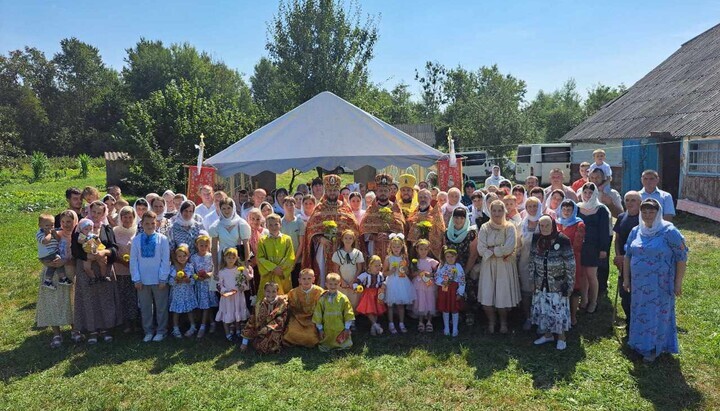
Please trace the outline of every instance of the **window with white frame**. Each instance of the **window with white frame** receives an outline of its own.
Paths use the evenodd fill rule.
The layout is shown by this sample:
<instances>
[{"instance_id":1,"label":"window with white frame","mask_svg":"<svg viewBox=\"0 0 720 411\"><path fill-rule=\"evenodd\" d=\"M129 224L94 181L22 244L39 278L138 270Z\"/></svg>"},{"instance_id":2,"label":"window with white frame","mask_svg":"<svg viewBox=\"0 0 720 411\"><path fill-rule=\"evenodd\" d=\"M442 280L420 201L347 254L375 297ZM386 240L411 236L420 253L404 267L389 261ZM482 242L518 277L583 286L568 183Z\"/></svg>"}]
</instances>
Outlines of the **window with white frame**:
<instances>
[{"instance_id":1,"label":"window with white frame","mask_svg":"<svg viewBox=\"0 0 720 411\"><path fill-rule=\"evenodd\" d=\"M716 176L720 177L720 139L714 140L695 140L689 142L688 163L688 174L692 175L709 176Z\"/></svg>"}]
</instances>

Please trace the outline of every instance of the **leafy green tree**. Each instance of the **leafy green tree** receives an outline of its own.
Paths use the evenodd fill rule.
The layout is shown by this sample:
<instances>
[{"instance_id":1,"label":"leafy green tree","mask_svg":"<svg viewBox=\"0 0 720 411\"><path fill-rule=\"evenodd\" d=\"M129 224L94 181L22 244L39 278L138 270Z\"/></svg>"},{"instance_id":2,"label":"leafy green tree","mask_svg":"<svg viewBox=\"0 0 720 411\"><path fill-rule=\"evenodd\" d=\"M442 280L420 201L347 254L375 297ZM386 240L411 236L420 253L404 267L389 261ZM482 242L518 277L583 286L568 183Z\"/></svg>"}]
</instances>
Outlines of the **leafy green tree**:
<instances>
[{"instance_id":1,"label":"leafy green tree","mask_svg":"<svg viewBox=\"0 0 720 411\"><path fill-rule=\"evenodd\" d=\"M367 84L368 71L367 66L373 55L374 46L378 38L375 20L371 15L362 20L360 6L353 0L346 9L341 1L333 0L292 0L280 2L278 13L268 25L268 38L266 46L269 57L260 61L256 66L251 82L255 100L269 119L275 118L323 91L330 91L343 98L351 101L363 91Z\"/></svg>"},{"instance_id":2,"label":"leafy green tree","mask_svg":"<svg viewBox=\"0 0 720 411\"><path fill-rule=\"evenodd\" d=\"M421 74L417 69L415 72L415 80L419 82L422 89L420 106L422 119L427 122L438 124L446 101L446 94L443 88L446 82L447 69L438 62L426 61L424 73Z\"/></svg>"},{"instance_id":3,"label":"leafy green tree","mask_svg":"<svg viewBox=\"0 0 720 411\"><path fill-rule=\"evenodd\" d=\"M597 84L590 89L584 103L585 116L590 117L602 108L604 105L625 93L626 89L625 85L621 84L617 87L608 86L601 84Z\"/></svg>"},{"instance_id":4,"label":"leafy green tree","mask_svg":"<svg viewBox=\"0 0 720 411\"><path fill-rule=\"evenodd\" d=\"M245 136L254 128L254 119L240 108L238 102L229 102L220 95L205 96L202 87L183 79L178 81L172 80L163 90L152 92L147 99L133 103L128 108L125 116L119 125L118 141L129 153L132 158L131 175L128 182L132 190L141 193L171 188L181 190L186 179L182 164L194 164L197 157L197 151L194 146L198 142L201 132L206 136L205 157L213 155Z\"/></svg>"},{"instance_id":5,"label":"leafy green tree","mask_svg":"<svg viewBox=\"0 0 720 411\"><path fill-rule=\"evenodd\" d=\"M576 92L576 84L574 80L570 79L564 83L561 89L555 91L550 94L540 91L536 97L527 108L526 112L541 137L542 141L549 142L558 142L569 131L575 127L586 118L580 95Z\"/></svg>"}]
</instances>

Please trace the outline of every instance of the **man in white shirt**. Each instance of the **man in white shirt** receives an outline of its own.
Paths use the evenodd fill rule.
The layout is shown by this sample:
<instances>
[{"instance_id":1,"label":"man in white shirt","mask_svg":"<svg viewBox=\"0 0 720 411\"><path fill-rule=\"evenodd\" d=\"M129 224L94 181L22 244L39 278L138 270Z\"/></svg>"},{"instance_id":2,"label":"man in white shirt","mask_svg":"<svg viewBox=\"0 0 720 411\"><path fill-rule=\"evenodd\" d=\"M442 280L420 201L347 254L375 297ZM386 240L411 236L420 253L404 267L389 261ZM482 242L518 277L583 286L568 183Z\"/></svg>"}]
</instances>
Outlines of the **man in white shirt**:
<instances>
[{"instance_id":1,"label":"man in white shirt","mask_svg":"<svg viewBox=\"0 0 720 411\"><path fill-rule=\"evenodd\" d=\"M616 217L624 211L621 196L616 190L610 188L609 192L600 191L599 196L600 202L607 206L611 213L612 217ZM598 187L599 187L606 183L606 177L603 170L598 167L588 174L588 182L592 182ZM579 198L581 197L581 193L579 193ZM582 190L581 186L580 190Z\"/></svg>"},{"instance_id":2,"label":"man in white shirt","mask_svg":"<svg viewBox=\"0 0 720 411\"><path fill-rule=\"evenodd\" d=\"M547 200L553 191L557 189L562 190L565 194L565 199L570 199L576 202L579 200L575 192L571 188L563 184L564 178L564 171L558 168L556 168L550 171L550 179L551 185L544 189L545 197Z\"/></svg>"},{"instance_id":3,"label":"man in white shirt","mask_svg":"<svg viewBox=\"0 0 720 411\"><path fill-rule=\"evenodd\" d=\"M200 188L200 192L199 192L202 203L196 206L195 213L204 219L206 215L210 213L215 211L214 197L214 192L213 188L209 185L205 185Z\"/></svg>"},{"instance_id":4,"label":"man in white shirt","mask_svg":"<svg viewBox=\"0 0 720 411\"><path fill-rule=\"evenodd\" d=\"M670 222L676 214L672 196L671 194L657 188L659 181L659 175L657 171L649 169L643 172L641 178L643 187L639 192L643 201L649 198L652 198L656 200L661 204L663 212L663 219Z\"/></svg>"},{"instance_id":5,"label":"man in white shirt","mask_svg":"<svg viewBox=\"0 0 720 411\"><path fill-rule=\"evenodd\" d=\"M258 188L253 191L253 194L251 200L253 204L253 207L246 208L243 206L241 213L241 217L247 220L249 212L252 208L260 208L261 204L266 200L267 193L263 188Z\"/></svg>"},{"instance_id":6,"label":"man in white shirt","mask_svg":"<svg viewBox=\"0 0 720 411\"><path fill-rule=\"evenodd\" d=\"M213 194L213 200L214 202L210 212L207 213L203 218L203 222L205 229L209 231L210 226L215 222L219 220L219 215L220 211L219 204L223 199L228 197L224 191L218 191Z\"/></svg>"}]
</instances>

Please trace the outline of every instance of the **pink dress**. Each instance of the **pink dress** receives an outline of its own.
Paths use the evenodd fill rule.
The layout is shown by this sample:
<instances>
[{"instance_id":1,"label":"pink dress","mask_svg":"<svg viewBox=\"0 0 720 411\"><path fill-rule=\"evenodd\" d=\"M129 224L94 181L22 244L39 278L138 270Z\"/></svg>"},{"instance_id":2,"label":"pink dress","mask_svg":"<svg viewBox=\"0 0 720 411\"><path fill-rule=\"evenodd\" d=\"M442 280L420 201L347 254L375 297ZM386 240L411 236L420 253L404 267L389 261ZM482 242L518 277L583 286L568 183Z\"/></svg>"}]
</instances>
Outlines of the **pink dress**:
<instances>
[{"instance_id":1,"label":"pink dress","mask_svg":"<svg viewBox=\"0 0 720 411\"><path fill-rule=\"evenodd\" d=\"M417 268L419 273L425 271L429 273L425 280L419 275L413 279L413 283L415 291L415 301L413 305L413 310L418 316L429 315L434 315L436 311L437 287L434 281L434 273L438 266L439 262L431 258L418 259Z\"/></svg>"},{"instance_id":2,"label":"pink dress","mask_svg":"<svg viewBox=\"0 0 720 411\"><path fill-rule=\"evenodd\" d=\"M249 313L245 301L244 291L250 289L247 280L238 285L236 278L239 273L236 269L224 268L218 273L220 290L221 294L218 310L215 320L225 323L231 323L245 321L249 318ZM234 294L226 297L222 295L233 290L238 291Z\"/></svg>"}]
</instances>

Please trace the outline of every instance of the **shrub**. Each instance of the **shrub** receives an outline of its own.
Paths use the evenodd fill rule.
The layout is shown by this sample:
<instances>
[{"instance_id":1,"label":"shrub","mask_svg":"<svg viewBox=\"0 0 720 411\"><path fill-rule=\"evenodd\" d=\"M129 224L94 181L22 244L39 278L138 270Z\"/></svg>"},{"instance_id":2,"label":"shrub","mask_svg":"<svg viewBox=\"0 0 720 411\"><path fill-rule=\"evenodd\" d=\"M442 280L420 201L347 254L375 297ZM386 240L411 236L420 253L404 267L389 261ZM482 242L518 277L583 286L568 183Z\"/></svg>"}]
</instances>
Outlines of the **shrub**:
<instances>
[{"instance_id":1,"label":"shrub","mask_svg":"<svg viewBox=\"0 0 720 411\"><path fill-rule=\"evenodd\" d=\"M88 154L83 153L78 156L78 160L80 168L80 176L83 178L87 178L89 174L89 170L91 158Z\"/></svg>"},{"instance_id":2,"label":"shrub","mask_svg":"<svg viewBox=\"0 0 720 411\"><path fill-rule=\"evenodd\" d=\"M47 172L49 168L49 162L48 158L45 153L39 152L33 152L31 159L31 165L33 173L33 180L37 181L43 178Z\"/></svg>"}]
</instances>

